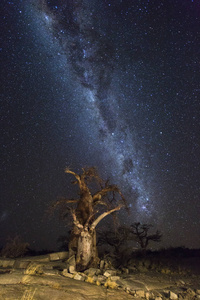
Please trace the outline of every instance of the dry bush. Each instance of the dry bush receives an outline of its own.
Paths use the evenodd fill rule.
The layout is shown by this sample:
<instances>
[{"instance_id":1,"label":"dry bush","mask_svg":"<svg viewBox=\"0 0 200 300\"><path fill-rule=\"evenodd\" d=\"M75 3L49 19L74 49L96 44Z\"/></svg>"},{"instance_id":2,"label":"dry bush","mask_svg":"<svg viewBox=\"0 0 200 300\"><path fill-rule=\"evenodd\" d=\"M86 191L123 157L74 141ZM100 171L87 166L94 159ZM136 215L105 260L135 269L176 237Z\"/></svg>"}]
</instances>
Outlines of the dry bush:
<instances>
[{"instance_id":1,"label":"dry bush","mask_svg":"<svg viewBox=\"0 0 200 300\"><path fill-rule=\"evenodd\" d=\"M26 253L28 250L29 244L25 242L23 242L21 238L17 235L16 237L12 238L8 237L6 245L3 248L0 254L1 254L2 257L12 258L23 257Z\"/></svg>"},{"instance_id":2,"label":"dry bush","mask_svg":"<svg viewBox=\"0 0 200 300\"><path fill-rule=\"evenodd\" d=\"M24 274L29 275L42 275L43 273L43 265L36 263L31 263L25 271Z\"/></svg>"}]
</instances>

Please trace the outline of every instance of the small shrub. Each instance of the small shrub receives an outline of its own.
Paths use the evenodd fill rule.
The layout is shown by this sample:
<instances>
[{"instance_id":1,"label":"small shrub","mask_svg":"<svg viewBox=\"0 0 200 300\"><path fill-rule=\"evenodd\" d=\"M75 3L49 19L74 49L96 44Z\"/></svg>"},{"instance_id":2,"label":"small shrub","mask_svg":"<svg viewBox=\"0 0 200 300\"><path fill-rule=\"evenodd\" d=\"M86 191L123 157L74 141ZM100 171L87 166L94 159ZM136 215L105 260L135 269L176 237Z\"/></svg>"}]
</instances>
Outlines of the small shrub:
<instances>
[{"instance_id":1,"label":"small shrub","mask_svg":"<svg viewBox=\"0 0 200 300\"><path fill-rule=\"evenodd\" d=\"M22 257L27 253L29 245L28 243L22 241L22 240L19 236L15 236L17 237L11 238L9 237L6 244L1 251L1 256L9 258L13 258Z\"/></svg>"},{"instance_id":2,"label":"small shrub","mask_svg":"<svg viewBox=\"0 0 200 300\"><path fill-rule=\"evenodd\" d=\"M43 266L37 263L31 263L25 271L24 274L29 275L42 275L43 273Z\"/></svg>"}]
</instances>

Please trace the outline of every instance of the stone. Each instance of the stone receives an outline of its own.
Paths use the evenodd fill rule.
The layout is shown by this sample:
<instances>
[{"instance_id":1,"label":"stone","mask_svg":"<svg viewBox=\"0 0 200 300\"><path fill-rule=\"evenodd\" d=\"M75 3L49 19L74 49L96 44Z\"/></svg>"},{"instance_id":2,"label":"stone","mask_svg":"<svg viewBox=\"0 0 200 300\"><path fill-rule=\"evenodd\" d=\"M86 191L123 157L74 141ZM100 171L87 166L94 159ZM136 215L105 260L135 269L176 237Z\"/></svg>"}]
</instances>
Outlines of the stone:
<instances>
[{"instance_id":1,"label":"stone","mask_svg":"<svg viewBox=\"0 0 200 300\"><path fill-rule=\"evenodd\" d=\"M120 280L120 276L112 276L109 278L113 281L115 281Z\"/></svg>"},{"instance_id":2,"label":"stone","mask_svg":"<svg viewBox=\"0 0 200 300\"><path fill-rule=\"evenodd\" d=\"M169 291L169 299L173 300L178 299L178 295L171 291Z\"/></svg>"},{"instance_id":3,"label":"stone","mask_svg":"<svg viewBox=\"0 0 200 300\"><path fill-rule=\"evenodd\" d=\"M91 268L87 269L85 272L84 270L84 274L85 274L89 276L97 275L101 274L101 271L99 269L95 268Z\"/></svg>"},{"instance_id":4,"label":"stone","mask_svg":"<svg viewBox=\"0 0 200 300\"><path fill-rule=\"evenodd\" d=\"M62 275L69 278L73 278L73 274L70 274L68 271L68 269L65 269L62 271Z\"/></svg>"},{"instance_id":5,"label":"stone","mask_svg":"<svg viewBox=\"0 0 200 300\"><path fill-rule=\"evenodd\" d=\"M195 291L190 288L187 289L187 294L191 297L195 297L195 294L197 293L193 292Z\"/></svg>"},{"instance_id":6,"label":"stone","mask_svg":"<svg viewBox=\"0 0 200 300\"><path fill-rule=\"evenodd\" d=\"M106 281L106 277L102 275L98 275L97 280L102 284L104 284Z\"/></svg>"},{"instance_id":7,"label":"stone","mask_svg":"<svg viewBox=\"0 0 200 300\"><path fill-rule=\"evenodd\" d=\"M150 293L148 292L146 292L145 295L146 300L149 300L150 298Z\"/></svg>"},{"instance_id":8,"label":"stone","mask_svg":"<svg viewBox=\"0 0 200 300\"><path fill-rule=\"evenodd\" d=\"M54 270L52 269L53 270L45 269L47 270L43 269L43 274L47 275L48 276L58 275L59 273L59 271L55 269Z\"/></svg>"},{"instance_id":9,"label":"stone","mask_svg":"<svg viewBox=\"0 0 200 300\"><path fill-rule=\"evenodd\" d=\"M64 260L68 258L69 254L68 256L68 252L55 252L57 253L53 253L49 254L49 257L50 261Z\"/></svg>"},{"instance_id":10,"label":"stone","mask_svg":"<svg viewBox=\"0 0 200 300\"><path fill-rule=\"evenodd\" d=\"M105 262L106 261L102 260L100 262L100 269L102 270L104 268Z\"/></svg>"},{"instance_id":11,"label":"stone","mask_svg":"<svg viewBox=\"0 0 200 300\"><path fill-rule=\"evenodd\" d=\"M77 272L73 278L76 280L82 280L82 276L78 273Z\"/></svg>"},{"instance_id":12,"label":"stone","mask_svg":"<svg viewBox=\"0 0 200 300\"><path fill-rule=\"evenodd\" d=\"M0 261L0 266L4 268L10 268L8 267L12 268L14 266L15 260L13 259L7 259L1 258Z\"/></svg>"},{"instance_id":13,"label":"stone","mask_svg":"<svg viewBox=\"0 0 200 300\"><path fill-rule=\"evenodd\" d=\"M161 296L157 296L156 295L155 300L162 300L162 297Z\"/></svg>"},{"instance_id":14,"label":"stone","mask_svg":"<svg viewBox=\"0 0 200 300\"><path fill-rule=\"evenodd\" d=\"M76 266L75 255L74 255L70 257L66 262L69 266L70 265Z\"/></svg>"},{"instance_id":15,"label":"stone","mask_svg":"<svg viewBox=\"0 0 200 300\"><path fill-rule=\"evenodd\" d=\"M136 295L142 298L146 297L145 296L145 291L143 290L136 290Z\"/></svg>"},{"instance_id":16,"label":"stone","mask_svg":"<svg viewBox=\"0 0 200 300\"><path fill-rule=\"evenodd\" d=\"M73 273L71 274L76 273L75 266L71 265L69 267L69 273Z\"/></svg>"},{"instance_id":17,"label":"stone","mask_svg":"<svg viewBox=\"0 0 200 300\"><path fill-rule=\"evenodd\" d=\"M26 269L30 263L30 261L26 261L16 260L13 266L13 268L18 269Z\"/></svg>"},{"instance_id":18,"label":"stone","mask_svg":"<svg viewBox=\"0 0 200 300\"><path fill-rule=\"evenodd\" d=\"M109 269L105 271L103 275L106 277L115 276L116 276L116 271L114 270L109 270Z\"/></svg>"},{"instance_id":19,"label":"stone","mask_svg":"<svg viewBox=\"0 0 200 300\"><path fill-rule=\"evenodd\" d=\"M50 254L49 255L49 260L52 261L56 261L60 259L59 255L57 254L59 253L52 253Z\"/></svg>"},{"instance_id":20,"label":"stone","mask_svg":"<svg viewBox=\"0 0 200 300\"><path fill-rule=\"evenodd\" d=\"M38 255L40 256L26 257L26 261L28 261L28 260L32 262L49 262L50 260L49 259L49 255ZM20 260L25 260L23 259L22 259Z\"/></svg>"},{"instance_id":21,"label":"stone","mask_svg":"<svg viewBox=\"0 0 200 300\"><path fill-rule=\"evenodd\" d=\"M76 265L75 256L74 255L70 257L66 262L66 264L69 270L69 273L75 273L76 271Z\"/></svg>"}]
</instances>

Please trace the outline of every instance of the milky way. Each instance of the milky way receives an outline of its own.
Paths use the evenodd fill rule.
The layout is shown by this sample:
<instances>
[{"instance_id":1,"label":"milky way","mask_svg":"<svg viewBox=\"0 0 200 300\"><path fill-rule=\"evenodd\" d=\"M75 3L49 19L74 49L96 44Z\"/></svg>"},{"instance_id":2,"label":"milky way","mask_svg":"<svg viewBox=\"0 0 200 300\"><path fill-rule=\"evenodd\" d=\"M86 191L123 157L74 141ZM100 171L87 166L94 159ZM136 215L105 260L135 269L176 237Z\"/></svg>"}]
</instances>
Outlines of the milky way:
<instances>
[{"instance_id":1,"label":"milky way","mask_svg":"<svg viewBox=\"0 0 200 300\"><path fill-rule=\"evenodd\" d=\"M133 130L132 133L123 117L117 98L119 97L115 89L119 82L122 82L121 73L115 68L119 66L116 60L116 50L102 28L98 31L95 27L95 13L87 2L81 1L72 2L68 5L59 3L50 6L50 2L42 1L38 5L36 13L38 21L37 27L49 34L51 39L56 39L58 50L63 53L66 59L70 64L69 69L65 72L72 72L76 75L77 84L81 90L84 100L84 109L82 113L81 121L80 125L85 124L85 134L94 134L96 142L87 154L94 155L97 147L101 152L100 160L104 165L104 173L108 175L125 191L125 195L129 198L129 205L137 208L137 213L139 218L146 217L152 214L153 206L150 199L150 177L147 171L145 172L144 167L145 163L142 162L143 155L137 148L137 139ZM148 182L149 186L145 185L144 181Z\"/></svg>"}]
</instances>

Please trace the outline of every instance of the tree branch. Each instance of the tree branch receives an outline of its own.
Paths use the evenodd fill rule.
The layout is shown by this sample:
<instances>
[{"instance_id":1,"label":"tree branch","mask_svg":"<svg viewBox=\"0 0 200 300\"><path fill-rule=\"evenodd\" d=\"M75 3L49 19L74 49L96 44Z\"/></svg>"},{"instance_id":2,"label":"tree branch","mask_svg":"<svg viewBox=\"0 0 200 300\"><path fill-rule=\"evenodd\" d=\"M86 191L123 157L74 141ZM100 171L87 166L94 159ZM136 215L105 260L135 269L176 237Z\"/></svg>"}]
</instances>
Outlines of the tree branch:
<instances>
[{"instance_id":1,"label":"tree branch","mask_svg":"<svg viewBox=\"0 0 200 300\"><path fill-rule=\"evenodd\" d=\"M122 205L117 206L116 208L112 209L109 211L103 213L99 216L97 218L92 224L90 228L90 230L91 230L93 231L96 227L100 221L108 215L112 213L121 209L122 207Z\"/></svg>"},{"instance_id":2,"label":"tree branch","mask_svg":"<svg viewBox=\"0 0 200 300\"><path fill-rule=\"evenodd\" d=\"M75 210L71 210L71 213L73 218L73 222L76 227L80 229L83 229L83 225L81 224L80 223L77 219L75 212Z\"/></svg>"},{"instance_id":3,"label":"tree branch","mask_svg":"<svg viewBox=\"0 0 200 300\"><path fill-rule=\"evenodd\" d=\"M111 191L115 191L118 192L124 202L125 202L124 196L122 194L119 188L115 185L110 185L104 188L100 191L94 194L93 196L93 200L94 202L100 200L101 200L102 196L106 195L107 193Z\"/></svg>"},{"instance_id":4,"label":"tree branch","mask_svg":"<svg viewBox=\"0 0 200 300\"><path fill-rule=\"evenodd\" d=\"M68 168L66 168L65 171L65 173L71 174L74 175L74 176L77 180L79 184L80 187L81 185L81 179L79 175L72 171Z\"/></svg>"}]
</instances>

